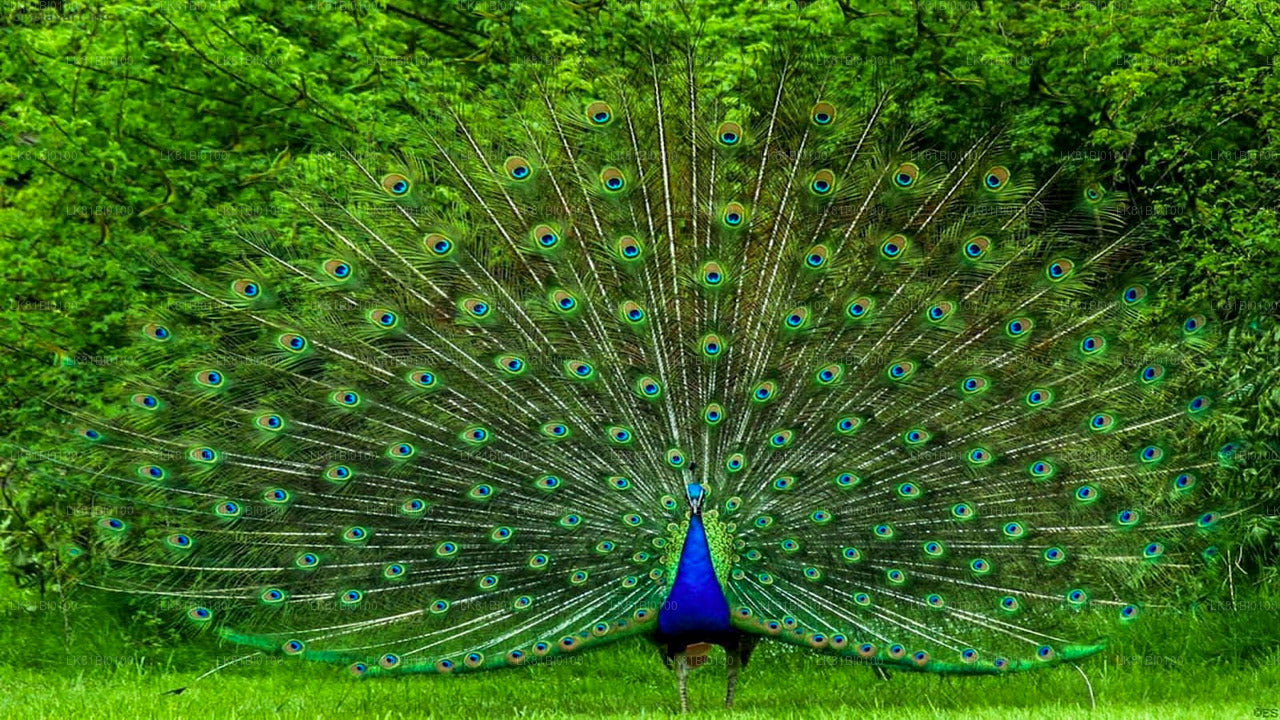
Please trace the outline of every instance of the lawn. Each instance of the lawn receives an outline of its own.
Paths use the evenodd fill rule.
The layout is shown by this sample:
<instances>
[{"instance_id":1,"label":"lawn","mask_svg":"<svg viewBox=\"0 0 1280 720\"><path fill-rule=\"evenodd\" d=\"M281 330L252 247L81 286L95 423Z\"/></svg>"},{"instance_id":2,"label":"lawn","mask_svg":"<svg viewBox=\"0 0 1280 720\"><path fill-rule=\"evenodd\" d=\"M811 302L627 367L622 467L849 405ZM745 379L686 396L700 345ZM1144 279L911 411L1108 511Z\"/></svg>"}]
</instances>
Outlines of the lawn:
<instances>
[{"instance_id":1,"label":"lawn","mask_svg":"<svg viewBox=\"0 0 1280 720\"><path fill-rule=\"evenodd\" d=\"M347 678L341 669L256 657L205 678L179 694L169 692L189 685L202 671L175 670L160 664L115 664L112 658L73 656L54 665L33 660L26 668L0 664L0 718L263 718L560 717L658 717L679 711L674 682L651 648L641 641L629 641L554 664L456 677L419 676L361 681ZM909 717L1020 718L1102 717L1107 718L1236 718L1273 716L1280 703L1280 653L1255 659L1242 667L1185 660L1181 656L1104 654L1079 666L1093 688L1073 666L1004 677L949 678L900 672L883 681L868 668L829 661L786 648L762 646L742 679L734 711L722 708L723 673L715 659L691 676L690 707L696 715L770 718L905 714Z\"/></svg>"}]
</instances>

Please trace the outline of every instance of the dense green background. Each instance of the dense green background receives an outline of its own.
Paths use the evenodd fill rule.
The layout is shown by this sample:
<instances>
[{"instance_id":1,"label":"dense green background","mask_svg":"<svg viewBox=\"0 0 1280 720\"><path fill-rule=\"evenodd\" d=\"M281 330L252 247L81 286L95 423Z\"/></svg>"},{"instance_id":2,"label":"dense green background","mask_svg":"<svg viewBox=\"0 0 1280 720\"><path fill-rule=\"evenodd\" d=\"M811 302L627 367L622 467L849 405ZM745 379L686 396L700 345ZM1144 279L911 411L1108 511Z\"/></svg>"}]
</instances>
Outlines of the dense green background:
<instances>
[{"instance_id":1,"label":"dense green background","mask_svg":"<svg viewBox=\"0 0 1280 720\"><path fill-rule=\"evenodd\" d=\"M1248 444L1232 461L1267 513L1274 514L1278 456L1270 442L1280 431L1280 333L1275 322L1280 295L1280 77L1280 14L1271 0L1099 0L1023 2L976 0L654 3L481 0L424 3L321 0L294 3L160 0L134 3L0 2L0 380L0 434L7 443L0 451L0 663L38 689L42 681L19 674L57 668L71 679L172 656L161 621L124 603L84 600L58 566L56 547L91 516L80 501L34 480L31 463L15 447L48 446L43 436L62 422L48 401L86 406L117 369L131 330L130 310L158 301L138 258L155 253L181 265L201 266L232 251L235 231L298 235L298 219L272 194L279 178L337 148L405 140L417 114L430 113L444 95L477 101L498 96L532 67L574 83L579 53L608 51L610 37L699 36L698 45L743 73L786 52L829 66L834 77L872 94L889 88L939 147L955 147L995 126L1003 130L1019 160L1038 174L1061 164L1127 191L1174 297L1207 306L1225 329L1221 355L1202 369L1207 381L1233 387L1241 376L1253 381L1217 427L1215 438ZM1171 651L1131 639L1110 657L1165 657L1152 672L1182 673L1185 663L1215 662L1257 668L1276 641L1259 629L1279 606L1266 585L1276 572L1277 540L1272 520L1254 520L1209 589L1218 612L1171 619L1154 637L1176 640ZM831 685L829 669L801 666L800 698ZM1280 706L1280 694L1231 701L1245 706ZM899 684L897 706L929 689ZM586 685L578 666L546 671ZM983 701L1024 706L1014 690ZM271 691L288 694L288 680L276 679Z\"/></svg>"}]
</instances>

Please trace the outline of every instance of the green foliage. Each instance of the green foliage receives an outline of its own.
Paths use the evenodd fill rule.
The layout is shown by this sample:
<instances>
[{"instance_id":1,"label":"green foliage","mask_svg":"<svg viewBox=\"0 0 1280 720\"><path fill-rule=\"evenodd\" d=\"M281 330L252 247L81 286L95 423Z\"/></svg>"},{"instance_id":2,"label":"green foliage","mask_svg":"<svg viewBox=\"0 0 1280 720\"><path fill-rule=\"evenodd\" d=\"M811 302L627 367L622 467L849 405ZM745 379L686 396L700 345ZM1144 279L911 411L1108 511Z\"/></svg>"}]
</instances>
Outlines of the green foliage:
<instances>
[{"instance_id":1,"label":"green foliage","mask_svg":"<svg viewBox=\"0 0 1280 720\"><path fill-rule=\"evenodd\" d=\"M1167 0L1093 0L1077 3L824 0L808 3L528 2L493 0L420 3L323 0L295 5L266 2L0 4L7 21L0 52L0 293L1 423L5 433L0 544L13 580L45 594L63 591L57 549L96 513L30 476L31 459L17 452L64 419L51 402L96 411L94 396L119 375L137 309L163 302L164 290L146 269L155 259L195 268L236 252L236 234L271 233L306 245L313 237L275 190L287 173L327 170L336 151L373 144L396 146L419 117L435 115L443 102L480 107L501 123L505 99L536 77L550 75L557 86L592 89L589 61L645 49L620 45L614 38L698 36L698 44L727 60L725 86L785 58L828 66L833 81L907 107L931 145L957 147L1000 124L1014 156L1042 176L1057 167L1126 190L1153 246L1152 267L1188 301L1210 304L1220 321L1236 326L1225 354L1203 373L1225 389L1250 379L1231 415L1210 429L1220 443L1243 442L1241 483L1255 489L1262 512L1274 507L1280 401L1275 374L1280 362L1274 283L1280 272L1280 167L1276 24L1266 2L1193 0L1171 12ZM1256 579L1272 579L1277 551L1273 521L1258 521L1246 560Z\"/></svg>"}]
</instances>

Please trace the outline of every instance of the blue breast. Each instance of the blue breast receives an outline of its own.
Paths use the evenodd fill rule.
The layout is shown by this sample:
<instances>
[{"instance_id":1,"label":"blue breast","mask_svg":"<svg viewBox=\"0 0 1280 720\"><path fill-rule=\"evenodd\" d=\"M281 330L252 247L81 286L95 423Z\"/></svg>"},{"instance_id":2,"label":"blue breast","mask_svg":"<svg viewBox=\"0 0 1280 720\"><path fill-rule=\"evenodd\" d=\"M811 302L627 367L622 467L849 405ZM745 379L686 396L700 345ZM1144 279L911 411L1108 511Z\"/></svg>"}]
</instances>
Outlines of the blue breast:
<instances>
[{"instance_id":1,"label":"blue breast","mask_svg":"<svg viewBox=\"0 0 1280 720\"><path fill-rule=\"evenodd\" d=\"M730 630L728 603L716 578L709 547L701 518L694 515L690 521L682 551L675 581L666 601L659 613L659 631L665 635L705 632L726 632Z\"/></svg>"}]
</instances>

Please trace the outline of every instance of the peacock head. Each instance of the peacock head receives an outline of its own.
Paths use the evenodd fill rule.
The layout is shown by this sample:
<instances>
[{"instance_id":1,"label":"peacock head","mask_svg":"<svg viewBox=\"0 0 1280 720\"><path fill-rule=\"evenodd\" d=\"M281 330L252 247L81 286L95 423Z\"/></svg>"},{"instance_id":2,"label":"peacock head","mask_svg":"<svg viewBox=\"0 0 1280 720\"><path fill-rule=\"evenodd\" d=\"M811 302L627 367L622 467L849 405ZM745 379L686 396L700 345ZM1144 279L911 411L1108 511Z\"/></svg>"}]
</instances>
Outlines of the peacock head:
<instances>
[{"instance_id":1,"label":"peacock head","mask_svg":"<svg viewBox=\"0 0 1280 720\"><path fill-rule=\"evenodd\" d=\"M706 489L700 483L691 483L686 486L686 494L692 516L700 516L704 499L707 493Z\"/></svg>"}]
</instances>

